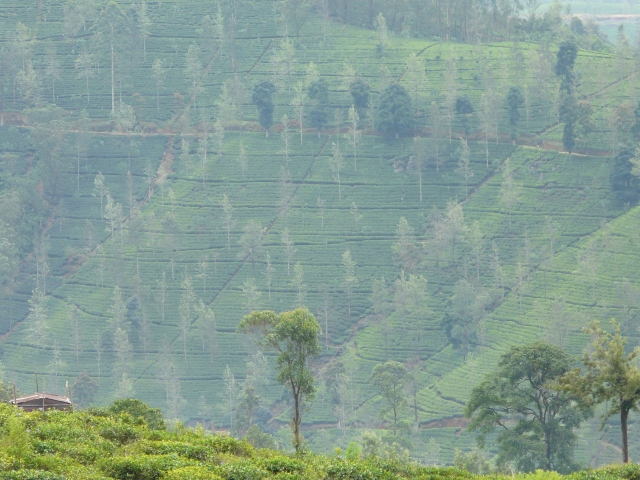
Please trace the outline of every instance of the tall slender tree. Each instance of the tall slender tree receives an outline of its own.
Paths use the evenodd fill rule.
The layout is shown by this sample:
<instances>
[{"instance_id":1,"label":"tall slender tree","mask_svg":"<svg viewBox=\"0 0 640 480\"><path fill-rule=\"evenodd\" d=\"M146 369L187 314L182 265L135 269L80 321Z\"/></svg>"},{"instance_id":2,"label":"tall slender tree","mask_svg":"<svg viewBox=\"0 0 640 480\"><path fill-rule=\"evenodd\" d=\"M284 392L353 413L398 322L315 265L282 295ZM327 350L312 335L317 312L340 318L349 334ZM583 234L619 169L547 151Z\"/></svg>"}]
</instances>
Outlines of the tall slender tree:
<instances>
[{"instance_id":1,"label":"tall slender tree","mask_svg":"<svg viewBox=\"0 0 640 480\"><path fill-rule=\"evenodd\" d=\"M111 111L114 115L116 108L115 81L115 74L119 57L124 54L127 45L125 40L129 38L129 30L128 28L129 20L125 12L116 2L112 0L102 9L93 27L95 31L94 37L100 46L105 47L109 53L111 69Z\"/></svg>"},{"instance_id":2,"label":"tall slender tree","mask_svg":"<svg viewBox=\"0 0 640 480\"><path fill-rule=\"evenodd\" d=\"M278 367L278 381L290 389L293 399L293 413L292 424L293 436L292 443L297 452L303 447L303 438L300 430L303 408L309 405L315 396L316 390L312 371L309 367L309 363L320 354L321 348L319 337L321 333L321 329L316 319L308 310L298 309L293 311L279 314L270 311L254 312L242 320L239 329L244 333L253 333L258 335L259 345L273 351L277 354L276 363Z\"/></svg>"},{"instance_id":3,"label":"tall slender tree","mask_svg":"<svg viewBox=\"0 0 640 480\"><path fill-rule=\"evenodd\" d=\"M338 184L339 197L339 201L343 200L342 199L341 178L340 174L344 166L344 161L342 153L340 150L339 146L334 143L332 145L332 155L329 159L329 165L332 175L333 180Z\"/></svg>"},{"instance_id":4,"label":"tall slender tree","mask_svg":"<svg viewBox=\"0 0 640 480\"><path fill-rule=\"evenodd\" d=\"M247 259L251 261L252 267L252 271L255 272L255 261L261 250L263 245L266 228L262 227L258 222L252 220L246 224L243 230L243 233L238 242L241 248L240 252L238 253L238 257L242 259Z\"/></svg>"},{"instance_id":5,"label":"tall slender tree","mask_svg":"<svg viewBox=\"0 0 640 480\"><path fill-rule=\"evenodd\" d=\"M179 325L182 338L183 348L183 354L186 361L187 356L187 343L193 321L193 317L196 312L196 296L194 291L191 277L186 274L181 286L182 290L179 307L179 315L180 321Z\"/></svg>"},{"instance_id":6,"label":"tall slender tree","mask_svg":"<svg viewBox=\"0 0 640 480\"><path fill-rule=\"evenodd\" d=\"M640 351L637 347L628 354L626 350L627 339L622 335L620 325L612 319L612 332L608 332L602 329L598 321L592 322L585 332L592 335L594 340L591 348L585 351L582 361L585 369L576 369L567 373L562 380L562 385L566 391L577 394L590 405L594 406L606 402L606 409L602 417L604 427L606 420L614 415L619 415L620 420L622 447L622 463L629 463L628 432L628 419L630 411L637 410L640 403L640 374L636 360Z\"/></svg>"},{"instance_id":7,"label":"tall slender tree","mask_svg":"<svg viewBox=\"0 0 640 480\"><path fill-rule=\"evenodd\" d=\"M197 95L202 92L202 88L201 84L204 72L202 63L200 59L200 51L196 45L190 45L187 53L184 74L190 85L190 95L197 113Z\"/></svg>"},{"instance_id":8,"label":"tall slender tree","mask_svg":"<svg viewBox=\"0 0 640 480\"><path fill-rule=\"evenodd\" d=\"M344 273L342 283L341 283L347 297L348 307L348 314L351 318L351 307L354 291L354 289L359 282L355 272L356 263L353 259L350 250L347 249L342 256L342 264L344 268Z\"/></svg>"},{"instance_id":9,"label":"tall slender tree","mask_svg":"<svg viewBox=\"0 0 640 480\"><path fill-rule=\"evenodd\" d=\"M223 211L224 218L223 219L224 223L224 227L227 235L227 248L230 253L231 240L230 242L231 233L232 228L233 229L235 222L233 218L233 208L226 193L224 193L220 204Z\"/></svg>"},{"instance_id":10,"label":"tall slender tree","mask_svg":"<svg viewBox=\"0 0 640 480\"><path fill-rule=\"evenodd\" d=\"M400 410L406 403L404 387L408 380L407 373L407 368L402 364L396 361L391 360L383 364L379 364L374 367L370 378L371 384L378 389L382 397L386 400L389 405L388 409L383 409L382 413L383 417L390 410L392 414L393 428L393 436L397 436L398 417Z\"/></svg>"}]
</instances>

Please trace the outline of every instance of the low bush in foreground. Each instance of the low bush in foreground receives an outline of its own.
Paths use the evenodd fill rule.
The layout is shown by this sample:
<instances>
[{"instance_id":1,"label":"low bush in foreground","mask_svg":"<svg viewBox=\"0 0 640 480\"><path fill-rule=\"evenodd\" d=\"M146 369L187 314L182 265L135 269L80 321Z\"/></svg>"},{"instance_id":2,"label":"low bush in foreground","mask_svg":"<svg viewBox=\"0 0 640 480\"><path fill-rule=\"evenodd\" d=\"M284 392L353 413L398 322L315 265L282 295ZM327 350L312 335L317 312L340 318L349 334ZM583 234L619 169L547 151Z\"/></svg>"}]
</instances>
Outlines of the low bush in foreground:
<instances>
[{"instance_id":1,"label":"low bush in foreground","mask_svg":"<svg viewBox=\"0 0 640 480\"><path fill-rule=\"evenodd\" d=\"M461 480L481 477L456 468L435 468L374 458L349 458L321 456L310 453L291 455L268 449L256 449L249 442L224 435L210 435L200 428L193 429L179 428L170 432L152 410L146 410L144 405L126 405L122 408L94 409L78 412L40 412L26 413L6 404L0 404L0 480L227 480L259 480L266 479L309 480ZM569 480L640 480L640 467L636 465L611 466L595 470L581 471L565 477ZM558 480L562 477L554 472L539 472L517 475L517 480ZM486 478L511 480L512 476L490 475Z\"/></svg>"}]
</instances>

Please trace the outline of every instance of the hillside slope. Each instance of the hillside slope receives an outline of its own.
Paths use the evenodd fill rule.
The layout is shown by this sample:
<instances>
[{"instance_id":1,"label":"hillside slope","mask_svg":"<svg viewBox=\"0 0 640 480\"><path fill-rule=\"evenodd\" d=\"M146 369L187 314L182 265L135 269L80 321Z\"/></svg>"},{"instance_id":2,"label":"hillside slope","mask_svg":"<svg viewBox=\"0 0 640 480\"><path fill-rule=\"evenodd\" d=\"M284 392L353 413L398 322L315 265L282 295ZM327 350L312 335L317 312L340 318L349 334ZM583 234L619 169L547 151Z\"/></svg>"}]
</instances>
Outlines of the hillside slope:
<instances>
[{"instance_id":1,"label":"hillside slope","mask_svg":"<svg viewBox=\"0 0 640 480\"><path fill-rule=\"evenodd\" d=\"M238 12L233 39L220 44L195 32L204 15L217 15L209 1L160 1L149 9L151 35L121 58L116 70L117 100L131 106L138 123L131 127L110 124L111 92L110 59L104 48L92 44L93 29L72 39L63 35L63 3L47 2L31 10L0 0L0 24L5 32L15 32L18 19L28 31L36 71L44 71L54 45L61 76L55 84L55 101L65 119L60 150L60 197L43 226L40 252L26 258L14 280L15 291L2 297L3 363L8 375L22 390L31 390L34 372L47 375L47 389L60 392L83 370L99 381L99 397L107 401L121 394L134 395L187 421L213 421L216 427L230 428L227 365L239 384L249 373L260 380L261 425L287 437L287 399L250 341L235 332L240 318L255 307L283 311L303 304L316 314L323 328L324 353L317 366L321 391L306 420L311 446L327 450L382 424L376 415L382 404L367 380L374 365L389 358L411 363L417 378L416 410L407 409L402 416L419 422L412 438L416 458L432 437L442 446L441 461L451 461L455 446L470 446L473 438L461 433L463 404L471 388L509 345L544 337L580 353L585 341L579 330L590 318L628 315L628 334L636 336L635 303L625 310L616 293L621 287L634 298L635 272L630 243L633 214L615 202L609 186L610 120L619 104L637 99L633 61L581 51L576 66L580 79L580 97L593 105L594 133L578 145L579 155L562 154L553 73L539 69L553 63L553 52L528 44L467 45L395 38L380 56L375 33L311 17L288 39L270 0L256 1L253 8ZM412 138L384 138L372 129L375 107L363 112L360 137L355 156L349 131L350 83L355 77L369 81L375 98L388 84L399 80L411 92L428 158L422 174L422 200ZM476 344L467 351L452 348L440 325L457 283L464 279L485 298ZM7 105L0 137L8 175L8 157L23 159L21 174L28 177L35 150L36 112L24 111L30 98L18 95ZM317 76L329 83L330 122L322 132L299 125L294 96ZM426 277L425 308L412 310L390 287L387 300L372 298L372 283L384 276L388 288L412 274ZM266 78L277 83L275 125L266 138L250 101L253 85ZM451 201L460 202L469 232L454 249L435 234L434 226ZM413 230L421 259L416 266L400 265L393 251L401 216ZM528 86L517 143L510 138L504 93L516 83ZM468 96L476 113L451 117L451 138L444 107L452 96ZM482 132L482 94L493 91L498 134ZM255 259L239 244L251 221L263 228ZM95 188L98 173L123 214L111 222L104 215L107 198ZM462 176L459 161L464 122L468 120L471 176ZM26 316L35 287L45 290L45 321ZM95 53L88 90L75 60L85 48ZM351 295L346 291L343 256L348 249L355 264L356 284ZM187 65L189 47L196 45L201 72L194 91ZM131 353L113 337L118 321L127 326ZM511 208L503 201L508 158L514 192ZM336 148L345 157L339 183L330 165ZM433 129L430 107L433 101L443 106L439 129ZM54 97L44 73L39 87L44 101ZM341 391L335 391L331 370L343 371ZM119 319L113 308L117 295L123 302ZM197 309L200 299L209 308L207 316ZM79 114L84 109L90 120L82 124ZM162 75L152 68L161 59ZM310 110L313 102L305 97L304 108ZM266 253L274 271L267 270ZM586 444L582 456L591 457Z\"/></svg>"}]
</instances>

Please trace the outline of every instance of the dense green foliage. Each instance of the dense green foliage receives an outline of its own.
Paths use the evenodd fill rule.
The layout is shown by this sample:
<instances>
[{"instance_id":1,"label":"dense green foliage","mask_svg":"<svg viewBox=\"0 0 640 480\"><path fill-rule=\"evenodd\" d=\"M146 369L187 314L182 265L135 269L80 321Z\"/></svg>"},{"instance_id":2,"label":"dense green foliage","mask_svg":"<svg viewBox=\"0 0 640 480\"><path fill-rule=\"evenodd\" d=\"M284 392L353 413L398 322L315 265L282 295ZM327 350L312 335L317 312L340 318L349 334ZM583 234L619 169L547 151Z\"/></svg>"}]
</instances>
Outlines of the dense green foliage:
<instances>
[{"instance_id":1,"label":"dense green foliage","mask_svg":"<svg viewBox=\"0 0 640 480\"><path fill-rule=\"evenodd\" d=\"M252 98L254 103L258 109L260 125L266 130L267 134L273 123L273 113L275 108L272 97L276 90L275 86L271 82L263 81L255 85Z\"/></svg>"},{"instance_id":2,"label":"dense green foliage","mask_svg":"<svg viewBox=\"0 0 640 480\"><path fill-rule=\"evenodd\" d=\"M328 114L329 96L329 88L325 79L323 78L314 81L309 85L308 96L314 102L309 113L309 121L312 126L320 131L326 126L329 120Z\"/></svg>"},{"instance_id":3,"label":"dense green foliage","mask_svg":"<svg viewBox=\"0 0 640 480\"><path fill-rule=\"evenodd\" d=\"M514 461L519 470L531 472L539 469L554 470L565 473L577 469L573 457L577 438L575 431L590 413L581 397L562 392L556 383L571 369L571 357L558 347L540 342L535 344L519 347L513 347L501 357L497 371L490 373L480 385L474 388L465 411L466 415L473 418L468 428L481 431L482 437L499 427L498 440L501 450L497 460L498 465L506 465Z\"/></svg>"},{"instance_id":4,"label":"dense green foliage","mask_svg":"<svg viewBox=\"0 0 640 480\"><path fill-rule=\"evenodd\" d=\"M602 329L598 321L592 322L585 332L591 334L594 338L592 349L585 351L582 362L584 366L584 372L577 370L565 373L561 383L565 391L577 395L589 404L595 405L607 402L607 408L602 417L604 421L617 413L620 417L620 422L622 441L622 462L629 463L628 432L628 420L630 411L637 411L640 403L640 371L636 364L636 359L640 351L637 346L630 354L626 352L627 339L622 336L620 325L612 320L612 332L608 332Z\"/></svg>"},{"instance_id":5,"label":"dense green foliage","mask_svg":"<svg viewBox=\"0 0 640 480\"><path fill-rule=\"evenodd\" d=\"M381 93L378 105L376 127L382 134L399 136L408 132L414 126L413 109L410 96L404 87L399 84L392 84Z\"/></svg>"},{"instance_id":6,"label":"dense green foliage","mask_svg":"<svg viewBox=\"0 0 640 480\"><path fill-rule=\"evenodd\" d=\"M3 404L0 408L0 478L8 480L160 480L250 480L303 478L310 480L373 480L383 478L387 480L458 480L481 478L459 469L425 467L375 455L365 454L353 445L345 454L330 457L311 454L288 455L279 451L255 448L246 440L238 440L223 434L209 434L201 428L188 429L179 424L170 430L151 429L142 418L123 413L115 414L108 410L94 409L82 412L37 412L26 414ZM495 474L485 478L528 480L558 480L565 478L572 480L632 480L638 476L638 465L579 472L564 478L554 472L542 472L516 476Z\"/></svg>"},{"instance_id":7,"label":"dense green foliage","mask_svg":"<svg viewBox=\"0 0 640 480\"><path fill-rule=\"evenodd\" d=\"M615 194L617 200L622 203L626 203L635 204L640 197L640 180L637 176L632 174L633 167L631 160L635 154L635 150L628 146L624 146L613 159L612 170L610 176L611 187Z\"/></svg>"}]
</instances>

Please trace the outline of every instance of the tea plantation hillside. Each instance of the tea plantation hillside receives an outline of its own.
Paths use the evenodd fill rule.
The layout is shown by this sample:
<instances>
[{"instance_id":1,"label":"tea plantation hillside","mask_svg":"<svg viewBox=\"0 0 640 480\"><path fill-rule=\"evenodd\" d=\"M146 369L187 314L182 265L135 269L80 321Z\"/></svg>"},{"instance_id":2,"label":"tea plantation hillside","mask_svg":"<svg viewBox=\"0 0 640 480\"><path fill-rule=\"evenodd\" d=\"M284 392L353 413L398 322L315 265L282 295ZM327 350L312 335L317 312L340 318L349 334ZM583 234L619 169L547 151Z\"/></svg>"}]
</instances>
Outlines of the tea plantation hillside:
<instances>
[{"instance_id":1,"label":"tea plantation hillside","mask_svg":"<svg viewBox=\"0 0 640 480\"><path fill-rule=\"evenodd\" d=\"M509 41L474 45L412 38L345 25L310 10L302 21L284 17L274 1L254 0L251 5L197 0L105 3L72 26L73 3L49 0L27 4L0 0L0 34L4 42L0 139L2 225L17 224L3 233L2 362L6 377L25 393L34 389L34 373L46 376L46 390L62 394L84 371L98 383L97 404L135 395L170 417L236 432L240 399L250 384L260 398L255 421L287 446L291 411L287 394L275 380L274 361L237 330L241 317L259 308L281 312L306 305L322 326L323 353L314 367L320 390L304 419L303 431L312 449L329 452L361 438L363 431L390 426L377 415L386 405L369 380L373 366L391 359L408 364L414 378L402 416L412 458L451 464L455 451L475 445L461 413L471 390L510 346L545 338L578 356L589 339L580 332L590 319L615 317L625 322L625 334L637 344L640 282L635 254L639 209L617 199L610 185L611 158L630 137L638 116L637 59L620 54L579 50L575 65L576 105L580 112L572 155L568 153L560 81L554 72L558 46ZM379 119L388 87L396 83L406 88L415 122L407 131L381 133ZM615 460L617 437L593 422L583 429L578 459L595 465ZM273 83L274 124L266 133L255 105L254 86L265 81ZM352 108L354 84L371 88L365 104ZM463 332L442 325L452 312L469 320ZM632 457L640 447L633 439Z\"/></svg>"}]
</instances>

